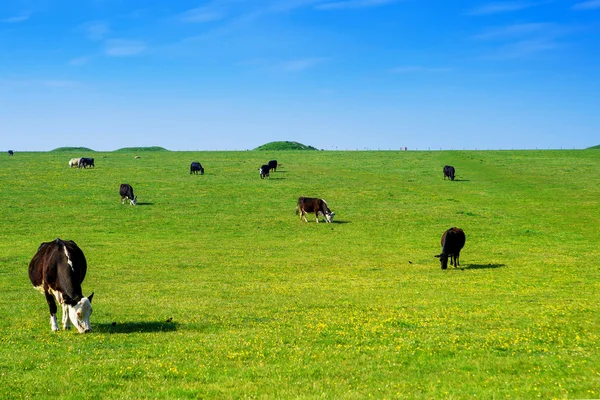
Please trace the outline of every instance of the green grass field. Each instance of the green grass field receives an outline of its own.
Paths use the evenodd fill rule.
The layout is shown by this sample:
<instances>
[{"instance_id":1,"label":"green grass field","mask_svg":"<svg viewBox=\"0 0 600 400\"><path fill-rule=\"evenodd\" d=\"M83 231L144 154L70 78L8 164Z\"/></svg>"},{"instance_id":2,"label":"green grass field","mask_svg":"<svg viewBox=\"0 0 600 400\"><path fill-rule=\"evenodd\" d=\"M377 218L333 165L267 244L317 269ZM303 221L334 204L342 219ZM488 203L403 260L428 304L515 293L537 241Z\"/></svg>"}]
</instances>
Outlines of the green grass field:
<instances>
[{"instance_id":1,"label":"green grass field","mask_svg":"<svg viewBox=\"0 0 600 400\"><path fill-rule=\"evenodd\" d=\"M145 152L136 160L133 153L22 153L0 157L0 398L368 398L600 398L600 150L576 151L332 152ZM47 303L28 281L27 266L41 242L58 238L74 240L84 251L89 265L83 295L94 293L93 333L83 336L73 331L51 332ZM463 227L468 239L461 255L462 268L439 269L440 234L452 226ZM300 222L294 211L298 196L323 197L337 214L333 224ZM138 206L121 205L118 187L125 182L135 187ZM282 165L270 180L260 180L257 167L275 157ZM95 157L96 169L68 169L69 159L82 156ZM201 161L206 170L205 176L189 176L190 161ZM456 166L457 181L443 180L443 164Z\"/></svg>"}]
</instances>

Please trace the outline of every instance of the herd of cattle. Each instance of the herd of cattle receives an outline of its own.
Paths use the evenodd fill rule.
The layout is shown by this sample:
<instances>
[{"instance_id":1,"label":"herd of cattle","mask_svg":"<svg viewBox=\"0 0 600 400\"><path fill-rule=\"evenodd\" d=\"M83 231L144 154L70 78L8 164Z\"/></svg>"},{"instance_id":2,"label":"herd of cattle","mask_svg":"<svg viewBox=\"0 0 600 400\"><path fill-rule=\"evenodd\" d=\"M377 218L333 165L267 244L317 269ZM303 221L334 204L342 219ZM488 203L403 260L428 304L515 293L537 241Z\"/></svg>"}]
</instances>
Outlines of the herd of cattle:
<instances>
[{"instance_id":1,"label":"herd of cattle","mask_svg":"<svg viewBox=\"0 0 600 400\"><path fill-rule=\"evenodd\" d=\"M91 331L90 318L92 311L92 304L93 293L87 297L83 297L81 285L87 272L87 263L82 250L72 240L62 240L58 238L55 241L42 243L29 264L28 272L30 280L33 286L44 294L49 307L51 330L56 331L60 330L56 319L57 307L56 302L62 306L62 326L65 330L71 328L71 323L75 326L79 333L86 333ZM442 252L434 257L439 257L441 269L447 269L448 259L455 268L459 266L459 257L466 240L465 234L461 228L452 227L443 233L441 239ZM325 200L319 198L299 197L297 202L296 213L300 215L300 220L308 221L305 214L314 213L318 224L321 214L327 223L331 223L335 214L329 208ZM119 191L122 205L128 199L131 205L137 204L137 198L134 194L132 185L121 183ZM94 167L94 158L74 158L69 161L70 168L76 166L80 168ZM259 169L261 179L268 178L271 171L276 171L278 164L276 160L271 160L268 164L262 165ZM449 178L454 181L455 173L454 167L445 165L443 169L444 179ZM190 174L196 173L204 174L204 169L199 162L192 162L190 166Z\"/></svg>"}]
</instances>

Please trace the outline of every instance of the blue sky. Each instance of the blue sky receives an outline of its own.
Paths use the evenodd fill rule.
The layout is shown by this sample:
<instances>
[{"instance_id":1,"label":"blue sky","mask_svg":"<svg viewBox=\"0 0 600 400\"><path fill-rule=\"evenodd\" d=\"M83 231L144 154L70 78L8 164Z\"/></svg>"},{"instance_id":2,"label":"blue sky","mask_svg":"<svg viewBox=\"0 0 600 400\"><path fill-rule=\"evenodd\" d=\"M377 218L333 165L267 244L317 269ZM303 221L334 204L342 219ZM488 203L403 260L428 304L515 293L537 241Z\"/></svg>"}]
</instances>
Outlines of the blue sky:
<instances>
[{"instance_id":1,"label":"blue sky","mask_svg":"<svg viewBox=\"0 0 600 400\"><path fill-rule=\"evenodd\" d=\"M600 0L429 1L425 0L214 0L210 1L72 0L13 0L0 2L0 136L3 149L47 151L60 146L85 146L99 151L135 146L162 146L172 150L248 150L274 140L297 141L323 149L487 149L582 148L600 144Z\"/></svg>"}]
</instances>

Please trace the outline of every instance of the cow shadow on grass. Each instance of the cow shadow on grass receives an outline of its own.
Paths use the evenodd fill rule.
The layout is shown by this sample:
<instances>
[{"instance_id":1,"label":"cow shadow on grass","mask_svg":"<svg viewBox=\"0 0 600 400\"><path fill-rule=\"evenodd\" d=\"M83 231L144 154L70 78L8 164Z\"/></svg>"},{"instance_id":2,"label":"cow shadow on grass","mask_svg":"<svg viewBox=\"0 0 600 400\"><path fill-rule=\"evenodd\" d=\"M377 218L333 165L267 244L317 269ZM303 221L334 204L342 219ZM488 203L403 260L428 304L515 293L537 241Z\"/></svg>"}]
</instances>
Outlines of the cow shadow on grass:
<instances>
[{"instance_id":1,"label":"cow shadow on grass","mask_svg":"<svg viewBox=\"0 0 600 400\"><path fill-rule=\"evenodd\" d=\"M123 322L103 323L93 324L93 330L100 333L115 334L147 333L170 332L176 331L178 327L177 323L170 321L166 322L162 321L142 321L140 322Z\"/></svg>"},{"instance_id":2,"label":"cow shadow on grass","mask_svg":"<svg viewBox=\"0 0 600 400\"><path fill-rule=\"evenodd\" d=\"M463 269L469 270L486 269L493 269L503 267L505 266L505 264L489 263L487 264L468 264L464 267L460 268Z\"/></svg>"},{"instance_id":3,"label":"cow shadow on grass","mask_svg":"<svg viewBox=\"0 0 600 400\"><path fill-rule=\"evenodd\" d=\"M454 182L470 182L470 180L468 179L454 179Z\"/></svg>"},{"instance_id":4,"label":"cow shadow on grass","mask_svg":"<svg viewBox=\"0 0 600 400\"><path fill-rule=\"evenodd\" d=\"M270 177L269 180L283 180L286 178L282 177Z\"/></svg>"},{"instance_id":5,"label":"cow shadow on grass","mask_svg":"<svg viewBox=\"0 0 600 400\"><path fill-rule=\"evenodd\" d=\"M344 220L334 220L333 219L332 224L347 224L352 222L345 220Z\"/></svg>"},{"instance_id":6,"label":"cow shadow on grass","mask_svg":"<svg viewBox=\"0 0 600 400\"><path fill-rule=\"evenodd\" d=\"M150 206L154 204L153 202L139 202L135 204L138 206Z\"/></svg>"}]
</instances>

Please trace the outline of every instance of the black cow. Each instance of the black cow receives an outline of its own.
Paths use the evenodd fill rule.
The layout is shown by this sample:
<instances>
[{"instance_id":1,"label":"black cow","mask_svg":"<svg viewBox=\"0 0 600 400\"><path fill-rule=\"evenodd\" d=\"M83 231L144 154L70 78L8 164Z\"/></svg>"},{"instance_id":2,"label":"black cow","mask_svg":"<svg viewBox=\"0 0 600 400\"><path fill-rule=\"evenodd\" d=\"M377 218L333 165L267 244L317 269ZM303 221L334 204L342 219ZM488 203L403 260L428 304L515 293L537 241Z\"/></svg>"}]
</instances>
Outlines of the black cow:
<instances>
[{"instance_id":1,"label":"black cow","mask_svg":"<svg viewBox=\"0 0 600 400\"><path fill-rule=\"evenodd\" d=\"M9 156L13 156L14 154L13 150L8 150L8 154Z\"/></svg>"},{"instance_id":2,"label":"black cow","mask_svg":"<svg viewBox=\"0 0 600 400\"><path fill-rule=\"evenodd\" d=\"M443 233L441 240L442 251L441 254L434 256L440 258L441 268L446 270L448 258L450 256L451 264L455 267L459 266L459 258L461 249L463 248L466 240L466 237L462 229L453 227Z\"/></svg>"},{"instance_id":3,"label":"black cow","mask_svg":"<svg viewBox=\"0 0 600 400\"><path fill-rule=\"evenodd\" d=\"M277 167L278 165L277 160L270 160L268 163L269 169L275 172L276 172Z\"/></svg>"},{"instance_id":4,"label":"black cow","mask_svg":"<svg viewBox=\"0 0 600 400\"><path fill-rule=\"evenodd\" d=\"M124 205L125 199L129 199L130 205L136 205L137 201L137 196L134 195L133 189L131 185L127 184L121 184L120 187L120 195L122 199L122 205L123 203Z\"/></svg>"},{"instance_id":5,"label":"black cow","mask_svg":"<svg viewBox=\"0 0 600 400\"><path fill-rule=\"evenodd\" d=\"M81 158L79 164L79 168L84 168L88 167L92 168L95 167L94 162L94 158Z\"/></svg>"},{"instance_id":6,"label":"black cow","mask_svg":"<svg viewBox=\"0 0 600 400\"><path fill-rule=\"evenodd\" d=\"M261 179L268 178L270 178L270 169L269 165L262 165L259 169L259 171Z\"/></svg>"},{"instance_id":7,"label":"black cow","mask_svg":"<svg viewBox=\"0 0 600 400\"><path fill-rule=\"evenodd\" d=\"M82 251L73 241L57 239L55 241L42 243L30 263L28 270L30 280L34 287L44 293L49 306L51 327L52 331L58 331L59 327L56 319L57 307L55 300L62 306L62 321L63 329L70 329L72 321L79 333L86 333L91 331L90 318L92 311L92 303L93 293L88 297L83 297L81 286L86 274L87 268L86 260Z\"/></svg>"},{"instance_id":8,"label":"black cow","mask_svg":"<svg viewBox=\"0 0 600 400\"><path fill-rule=\"evenodd\" d=\"M444 179L444 181L447 177L453 181L454 181L455 177L455 168L452 166L445 165L443 169Z\"/></svg>"},{"instance_id":9,"label":"black cow","mask_svg":"<svg viewBox=\"0 0 600 400\"><path fill-rule=\"evenodd\" d=\"M300 221L303 217L306 222L308 222L306 215L308 213L315 213L316 221L318 223L319 213L325 217L326 222L331 223L335 214L335 213L330 210L325 200L319 198L315 198L299 197L296 210L296 214L300 213Z\"/></svg>"},{"instance_id":10,"label":"black cow","mask_svg":"<svg viewBox=\"0 0 600 400\"><path fill-rule=\"evenodd\" d=\"M192 162L190 166L190 174L195 173L193 174L198 174L196 173L200 172L202 176L204 173L204 169L200 163L198 162Z\"/></svg>"}]
</instances>

